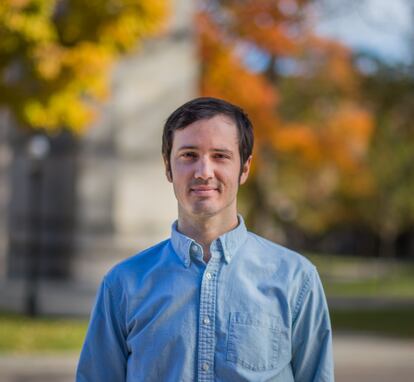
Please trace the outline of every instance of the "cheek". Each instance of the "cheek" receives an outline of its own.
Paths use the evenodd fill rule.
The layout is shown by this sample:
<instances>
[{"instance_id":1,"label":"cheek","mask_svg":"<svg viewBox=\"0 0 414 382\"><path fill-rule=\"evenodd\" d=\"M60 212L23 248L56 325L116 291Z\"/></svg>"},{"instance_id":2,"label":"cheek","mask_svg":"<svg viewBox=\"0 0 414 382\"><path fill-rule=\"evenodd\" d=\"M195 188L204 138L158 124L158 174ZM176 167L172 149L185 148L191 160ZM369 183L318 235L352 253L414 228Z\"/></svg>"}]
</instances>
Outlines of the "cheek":
<instances>
[{"instance_id":1,"label":"cheek","mask_svg":"<svg viewBox=\"0 0 414 382\"><path fill-rule=\"evenodd\" d=\"M178 164L174 164L171 169L174 187L178 188L182 188L187 186L186 185L191 177L191 171L188 166Z\"/></svg>"},{"instance_id":2,"label":"cheek","mask_svg":"<svg viewBox=\"0 0 414 382\"><path fill-rule=\"evenodd\" d=\"M221 171L218 175L217 173L217 178L225 184L227 188L238 188L239 182L239 174L238 169L234 168L229 168L224 171Z\"/></svg>"}]
</instances>

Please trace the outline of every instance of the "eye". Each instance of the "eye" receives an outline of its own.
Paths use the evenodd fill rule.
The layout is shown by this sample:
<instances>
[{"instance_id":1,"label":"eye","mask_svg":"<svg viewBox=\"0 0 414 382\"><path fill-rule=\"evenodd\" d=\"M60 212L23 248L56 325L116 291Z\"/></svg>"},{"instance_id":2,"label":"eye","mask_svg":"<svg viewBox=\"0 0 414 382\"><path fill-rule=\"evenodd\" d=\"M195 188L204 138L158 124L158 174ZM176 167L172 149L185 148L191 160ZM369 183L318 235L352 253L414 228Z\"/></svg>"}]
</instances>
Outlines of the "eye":
<instances>
[{"instance_id":1,"label":"eye","mask_svg":"<svg viewBox=\"0 0 414 382\"><path fill-rule=\"evenodd\" d=\"M185 152L181 154L181 157L186 158L194 158L196 157L196 153L194 152Z\"/></svg>"},{"instance_id":2,"label":"eye","mask_svg":"<svg viewBox=\"0 0 414 382\"><path fill-rule=\"evenodd\" d=\"M225 154L220 153L216 153L215 155L214 153L214 158L219 159L229 159L229 156Z\"/></svg>"}]
</instances>

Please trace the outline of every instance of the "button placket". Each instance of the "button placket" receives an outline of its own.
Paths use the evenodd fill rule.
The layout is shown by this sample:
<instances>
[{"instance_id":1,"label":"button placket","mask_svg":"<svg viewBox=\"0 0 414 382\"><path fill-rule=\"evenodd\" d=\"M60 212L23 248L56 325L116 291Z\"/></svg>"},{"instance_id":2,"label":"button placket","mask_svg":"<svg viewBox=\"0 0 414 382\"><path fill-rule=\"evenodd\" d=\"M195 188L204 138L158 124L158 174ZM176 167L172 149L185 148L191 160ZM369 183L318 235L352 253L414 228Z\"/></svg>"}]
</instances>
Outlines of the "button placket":
<instances>
[{"instance_id":1,"label":"button placket","mask_svg":"<svg viewBox=\"0 0 414 382\"><path fill-rule=\"evenodd\" d=\"M214 382L214 364L215 342L215 326L216 304L217 276L220 264L220 257L212 256L207 265L201 284L199 319L198 350L198 382Z\"/></svg>"}]
</instances>

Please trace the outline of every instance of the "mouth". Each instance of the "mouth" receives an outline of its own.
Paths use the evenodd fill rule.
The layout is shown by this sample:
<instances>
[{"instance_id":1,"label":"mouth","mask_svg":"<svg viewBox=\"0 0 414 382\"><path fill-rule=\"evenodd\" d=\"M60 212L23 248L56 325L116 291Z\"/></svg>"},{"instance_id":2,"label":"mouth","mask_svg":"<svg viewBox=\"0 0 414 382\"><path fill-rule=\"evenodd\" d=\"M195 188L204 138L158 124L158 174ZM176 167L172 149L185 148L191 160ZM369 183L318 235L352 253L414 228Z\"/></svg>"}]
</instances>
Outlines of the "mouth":
<instances>
[{"instance_id":1,"label":"mouth","mask_svg":"<svg viewBox=\"0 0 414 382\"><path fill-rule=\"evenodd\" d=\"M198 196L210 196L214 194L216 192L218 192L218 188L209 186L198 186L194 187L191 187L190 189L190 193L191 193Z\"/></svg>"}]
</instances>

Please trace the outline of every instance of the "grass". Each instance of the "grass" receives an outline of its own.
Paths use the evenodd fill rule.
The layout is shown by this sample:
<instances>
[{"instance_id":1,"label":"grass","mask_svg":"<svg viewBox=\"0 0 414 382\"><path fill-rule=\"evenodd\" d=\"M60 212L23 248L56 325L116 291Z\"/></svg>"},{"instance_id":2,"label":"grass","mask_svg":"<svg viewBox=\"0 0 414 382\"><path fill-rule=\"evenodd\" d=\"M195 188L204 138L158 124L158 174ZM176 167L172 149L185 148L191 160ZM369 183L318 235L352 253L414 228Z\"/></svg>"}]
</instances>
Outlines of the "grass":
<instances>
[{"instance_id":1,"label":"grass","mask_svg":"<svg viewBox=\"0 0 414 382\"><path fill-rule=\"evenodd\" d=\"M353 282L326 281L325 284L326 293L330 296L359 297L361 296L366 297L382 297L405 298L414 298L414 279L396 278L381 278L379 279L373 279L353 281Z\"/></svg>"},{"instance_id":2,"label":"grass","mask_svg":"<svg viewBox=\"0 0 414 382\"><path fill-rule=\"evenodd\" d=\"M32 319L21 315L1 313L0 316L0 354L19 354L63 352L67 351L76 352L80 351L87 328L87 322L85 321L70 319L46 318L38 318Z\"/></svg>"},{"instance_id":3,"label":"grass","mask_svg":"<svg viewBox=\"0 0 414 382\"><path fill-rule=\"evenodd\" d=\"M403 299L414 301L414 262L401 262L391 259L358 258L346 256L331 256L309 255L310 260L316 265L321 276L325 291L328 297L356 298L388 299L389 301ZM373 308L368 306L363 309L349 308L331 308L331 318L334 331L345 331L360 332L398 337L414 338L414 303L406 306Z\"/></svg>"},{"instance_id":4,"label":"grass","mask_svg":"<svg viewBox=\"0 0 414 382\"><path fill-rule=\"evenodd\" d=\"M337 331L343 331L360 332L378 335L382 335L394 337L409 338L414 338L414 308L409 308L388 309L365 310L335 310L331 312L331 319L334 332Z\"/></svg>"},{"instance_id":5,"label":"grass","mask_svg":"<svg viewBox=\"0 0 414 382\"><path fill-rule=\"evenodd\" d=\"M327 256L309 255L310 260L316 265L321 276L324 286L327 295L332 297L336 296L347 297L380 297L405 298L414 299L414 263L404 262L400 262L393 260L359 258L340 256Z\"/></svg>"}]
</instances>

